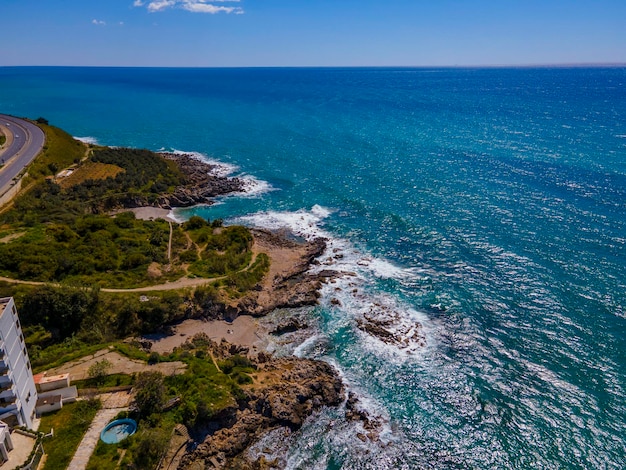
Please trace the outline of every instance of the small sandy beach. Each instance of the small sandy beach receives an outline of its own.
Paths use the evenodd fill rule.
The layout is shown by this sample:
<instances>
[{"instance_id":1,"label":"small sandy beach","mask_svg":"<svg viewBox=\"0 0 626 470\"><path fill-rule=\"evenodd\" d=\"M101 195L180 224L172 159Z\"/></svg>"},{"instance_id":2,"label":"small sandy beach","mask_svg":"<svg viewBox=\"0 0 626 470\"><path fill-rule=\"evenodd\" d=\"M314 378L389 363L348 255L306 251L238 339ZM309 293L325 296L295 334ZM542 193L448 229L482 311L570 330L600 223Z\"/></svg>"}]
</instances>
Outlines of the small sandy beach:
<instances>
[{"instance_id":1,"label":"small sandy beach","mask_svg":"<svg viewBox=\"0 0 626 470\"><path fill-rule=\"evenodd\" d=\"M168 209L162 209L162 208L146 206L147 207L140 207L128 209L124 209L123 212L132 211L138 219L147 220L155 220L159 218L172 222L177 222L170 215L171 211Z\"/></svg>"},{"instance_id":2,"label":"small sandy beach","mask_svg":"<svg viewBox=\"0 0 626 470\"><path fill-rule=\"evenodd\" d=\"M172 327L173 335L147 335L143 337L153 343L151 350L163 354L171 352L174 348L180 346L188 339L199 333L206 333L213 341L220 342L223 338L230 343L247 347L253 352L263 350L268 342L265 338L267 333L259 324L257 320L249 316L238 316L232 323L221 320L208 320L190 319Z\"/></svg>"}]
</instances>

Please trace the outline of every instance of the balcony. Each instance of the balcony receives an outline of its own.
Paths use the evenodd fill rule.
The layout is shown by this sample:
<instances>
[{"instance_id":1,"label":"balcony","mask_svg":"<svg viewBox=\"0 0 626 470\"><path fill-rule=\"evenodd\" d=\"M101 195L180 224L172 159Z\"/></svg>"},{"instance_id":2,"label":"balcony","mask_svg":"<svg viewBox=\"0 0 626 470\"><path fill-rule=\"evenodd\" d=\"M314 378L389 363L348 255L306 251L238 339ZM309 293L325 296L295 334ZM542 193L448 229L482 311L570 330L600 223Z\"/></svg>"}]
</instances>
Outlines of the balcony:
<instances>
[{"instance_id":1,"label":"balcony","mask_svg":"<svg viewBox=\"0 0 626 470\"><path fill-rule=\"evenodd\" d=\"M17 400L17 396L11 391L11 393L3 397L1 395L3 394L0 394L0 409L4 409L11 406L15 404Z\"/></svg>"},{"instance_id":2,"label":"balcony","mask_svg":"<svg viewBox=\"0 0 626 470\"><path fill-rule=\"evenodd\" d=\"M17 405L14 400L14 402L10 404L7 404L0 402L0 414L9 413L17 410L18 409Z\"/></svg>"},{"instance_id":3,"label":"balcony","mask_svg":"<svg viewBox=\"0 0 626 470\"><path fill-rule=\"evenodd\" d=\"M14 385L13 384L12 380L8 379L7 376L3 376L5 377L0 378L0 395L5 391L10 389Z\"/></svg>"}]
</instances>

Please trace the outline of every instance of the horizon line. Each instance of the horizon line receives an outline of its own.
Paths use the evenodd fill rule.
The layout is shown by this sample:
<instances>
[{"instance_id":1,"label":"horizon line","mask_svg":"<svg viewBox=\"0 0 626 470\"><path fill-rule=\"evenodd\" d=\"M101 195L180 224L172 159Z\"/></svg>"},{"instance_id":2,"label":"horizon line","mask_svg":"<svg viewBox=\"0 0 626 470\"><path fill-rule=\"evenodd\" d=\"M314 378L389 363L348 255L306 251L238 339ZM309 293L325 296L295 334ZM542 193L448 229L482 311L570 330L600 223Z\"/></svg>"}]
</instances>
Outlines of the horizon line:
<instances>
[{"instance_id":1,"label":"horizon line","mask_svg":"<svg viewBox=\"0 0 626 470\"><path fill-rule=\"evenodd\" d=\"M565 62L563 63L539 63L517 64L494 64L440 65L252 65L248 66L244 65L237 66L195 65L80 65L0 65L0 68L122 68L153 69L157 68L166 69L281 69L303 69L324 68L328 69L349 68L369 68L424 69L430 69L434 68L443 69L456 69L479 68L489 69L494 68L591 68L612 67L617 68L622 67L626 67L626 62L575 62L569 63Z\"/></svg>"}]
</instances>

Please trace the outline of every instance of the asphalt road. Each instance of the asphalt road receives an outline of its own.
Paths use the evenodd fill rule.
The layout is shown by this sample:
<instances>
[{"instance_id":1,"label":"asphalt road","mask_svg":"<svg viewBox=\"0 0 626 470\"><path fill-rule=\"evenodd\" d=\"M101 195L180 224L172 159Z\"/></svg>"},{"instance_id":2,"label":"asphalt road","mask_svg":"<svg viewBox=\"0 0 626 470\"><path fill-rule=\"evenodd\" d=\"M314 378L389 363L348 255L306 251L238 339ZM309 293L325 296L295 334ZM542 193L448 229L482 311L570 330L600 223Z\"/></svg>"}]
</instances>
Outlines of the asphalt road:
<instances>
[{"instance_id":1,"label":"asphalt road","mask_svg":"<svg viewBox=\"0 0 626 470\"><path fill-rule=\"evenodd\" d=\"M45 141L45 134L40 128L33 124L21 119L6 115L0 114L0 125L5 133L10 133L4 146L0 151L0 163L4 164L0 169L0 195L4 194L10 187L13 179L41 152Z\"/></svg>"}]
</instances>

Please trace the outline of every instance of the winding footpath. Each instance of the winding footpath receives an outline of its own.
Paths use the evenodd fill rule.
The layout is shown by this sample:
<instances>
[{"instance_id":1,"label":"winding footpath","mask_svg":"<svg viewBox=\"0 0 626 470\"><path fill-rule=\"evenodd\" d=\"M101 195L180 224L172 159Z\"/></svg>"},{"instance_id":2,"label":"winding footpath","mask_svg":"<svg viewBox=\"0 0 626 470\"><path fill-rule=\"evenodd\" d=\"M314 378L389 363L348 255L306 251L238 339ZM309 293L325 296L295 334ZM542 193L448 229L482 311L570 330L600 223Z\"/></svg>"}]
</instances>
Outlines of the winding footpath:
<instances>
[{"instance_id":1,"label":"winding footpath","mask_svg":"<svg viewBox=\"0 0 626 470\"><path fill-rule=\"evenodd\" d=\"M102 429L122 411L127 411L130 400L130 395L125 392L117 392L119 393L107 394L100 397L103 403L102 409L98 411L77 449L67 469L78 470L83 470L86 468L90 458L99 440Z\"/></svg>"},{"instance_id":2,"label":"winding footpath","mask_svg":"<svg viewBox=\"0 0 626 470\"><path fill-rule=\"evenodd\" d=\"M6 137L6 142L0 149L0 196L6 193L14 184L14 180L27 165L31 163L34 159L42 150L45 142L45 134L39 127L25 120L14 117L8 115L0 114L0 130Z\"/></svg>"}]
</instances>

